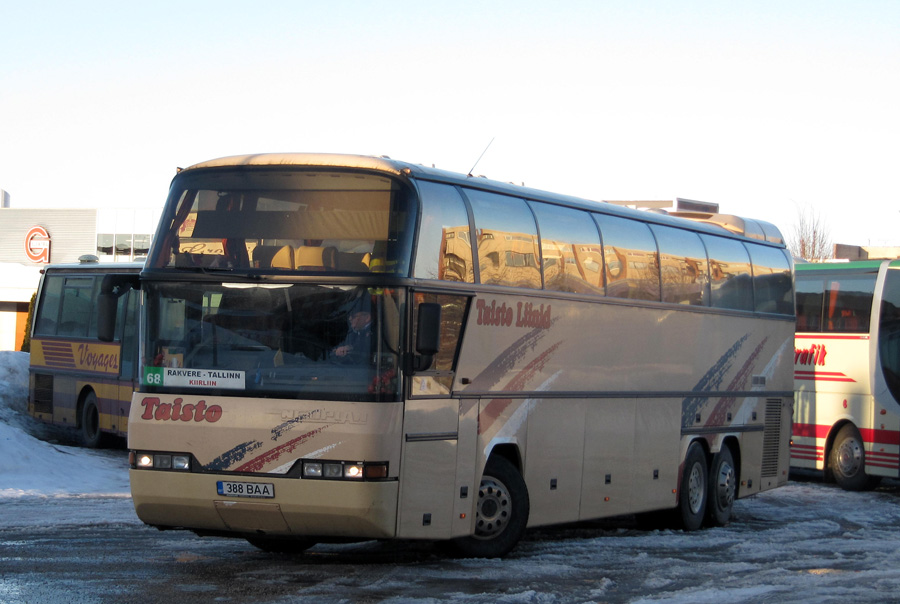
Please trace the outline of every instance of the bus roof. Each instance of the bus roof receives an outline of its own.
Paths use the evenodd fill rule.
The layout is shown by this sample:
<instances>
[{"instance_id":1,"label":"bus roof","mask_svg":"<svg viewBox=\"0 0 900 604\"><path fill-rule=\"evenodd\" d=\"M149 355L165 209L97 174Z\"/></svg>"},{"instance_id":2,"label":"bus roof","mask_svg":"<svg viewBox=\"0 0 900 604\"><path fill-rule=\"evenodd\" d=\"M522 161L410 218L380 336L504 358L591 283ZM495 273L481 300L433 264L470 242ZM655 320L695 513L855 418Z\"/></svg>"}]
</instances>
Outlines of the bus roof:
<instances>
[{"instance_id":1,"label":"bus roof","mask_svg":"<svg viewBox=\"0 0 900 604\"><path fill-rule=\"evenodd\" d=\"M73 271L98 272L140 272L144 267L144 261L138 262L105 262L101 263L93 262L68 263L52 264L46 266L41 269L42 273L48 272Z\"/></svg>"},{"instance_id":2,"label":"bus roof","mask_svg":"<svg viewBox=\"0 0 900 604\"><path fill-rule=\"evenodd\" d=\"M229 156L201 162L178 172L215 168L251 166L256 167L283 167L296 166L361 169L395 176L449 183L483 190L515 195L519 197L566 205L582 209L638 219L648 222L722 235L724 231L731 235L784 247L784 238L777 227L768 222L728 215L699 213L674 213L670 216L666 211L648 212L592 200L534 189L519 185L403 162L385 157L324 153L274 153Z\"/></svg>"},{"instance_id":3,"label":"bus roof","mask_svg":"<svg viewBox=\"0 0 900 604\"><path fill-rule=\"evenodd\" d=\"M848 272L859 271L877 271L887 260L865 260L863 261L835 262L813 263L795 263L795 269L798 271L844 271Z\"/></svg>"}]
</instances>

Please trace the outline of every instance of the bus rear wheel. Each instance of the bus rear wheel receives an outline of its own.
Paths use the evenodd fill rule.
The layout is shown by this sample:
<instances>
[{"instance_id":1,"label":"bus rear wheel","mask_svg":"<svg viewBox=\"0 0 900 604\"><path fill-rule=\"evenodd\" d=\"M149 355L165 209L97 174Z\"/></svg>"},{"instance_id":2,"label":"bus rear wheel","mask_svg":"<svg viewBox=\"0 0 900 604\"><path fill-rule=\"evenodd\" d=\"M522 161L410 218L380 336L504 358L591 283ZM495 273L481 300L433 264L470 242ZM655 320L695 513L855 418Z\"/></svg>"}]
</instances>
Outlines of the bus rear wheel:
<instances>
[{"instance_id":1,"label":"bus rear wheel","mask_svg":"<svg viewBox=\"0 0 900 604\"><path fill-rule=\"evenodd\" d=\"M81 420L81 432L83 445L90 448L101 448L105 443L105 435L100 426L100 413L97 398L95 393L92 391L86 394L82 407Z\"/></svg>"},{"instance_id":2,"label":"bus rear wheel","mask_svg":"<svg viewBox=\"0 0 900 604\"><path fill-rule=\"evenodd\" d=\"M865 453L863 441L857 428L851 424L846 424L838 432L829 455L829 468L836 482L841 488L851 491L860 491L874 488L878 483L878 479L867 475L865 471Z\"/></svg>"},{"instance_id":3,"label":"bus rear wheel","mask_svg":"<svg viewBox=\"0 0 900 604\"><path fill-rule=\"evenodd\" d=\"M730 522L737 488L737 476L731 452L727 446L723 445L720 451L713 458L709 481L709 489L707 505L708 510L707 514L709 525L720 527L725 526Z\"/></svg>"},{"instance_id":4,"label":"bus rear wheel","mask_svg":"<svg viewBox=\"0 0 900 604\"><path fill-rule=\"evenodd\" d=\"M706 516L708 500L708 475L706 454L702 446L695 442L689 446L685 460L679 494L679 503L676 509L676 517L678 522L685 531L692 531L700 529Z\"/></svg>"},{"instance_id":5,"label":"bus rear wheel","mask_svg":"<svg viewBox=\"0 0 900 604\"><path fill-rule=\"evenodd\" d=\"M464 556L489 558L502 557L511 551L525 533L530 509L529 499L526 485L520 473L511 462L501 456L492 456L487 464L479 487L476 505L475 535L452 540L451 544L456 553Z\"/></svg>"}]
</instances>

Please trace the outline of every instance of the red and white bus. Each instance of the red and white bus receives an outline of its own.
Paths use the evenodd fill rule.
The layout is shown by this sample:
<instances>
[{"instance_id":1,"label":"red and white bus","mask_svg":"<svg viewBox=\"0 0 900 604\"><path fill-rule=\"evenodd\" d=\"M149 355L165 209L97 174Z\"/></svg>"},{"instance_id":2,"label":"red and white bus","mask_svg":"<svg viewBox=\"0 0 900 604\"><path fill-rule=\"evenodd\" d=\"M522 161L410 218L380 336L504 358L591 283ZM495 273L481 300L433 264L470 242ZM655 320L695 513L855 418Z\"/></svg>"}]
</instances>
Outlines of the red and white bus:
<instances>
[{"instance_id":1,"label":"red and white bus","mask_svg":"<svg viewBox=\"0 0 900 604\"><path fill-rule=\"evenodd\" d=\"M823 470L843 488L853 490L871 488L883 477L900 477L900 261L884 261L802 264L796 266L797 324L794 358L796 397L791 464L795 468Z\"/></svg>"},{"instance_id":2,"label":"red and white bus","mask_svg":"<svg viewBox=\"0 0 900 604\"><path fill-rule=\"evenodd\" d=\"M111 341L99 341L96 307L102 281L106 276L137 277L143 263L118 263L98 264L95 256L88 256L81 264L53 265L43 269L34 311L30 359L30 381L28 410L31 416L46 423L78 430L84 446L97 447L127 434L127 423L132 397L137 381L139 292L133 291L119 298L118 322Z\"/></svg>"},{"instance_id":3,"label":"red and white bus","mask_svg":"<svg viewBox=\"0 0 900 604\"><path fill-rule=\"evenodd\" d=\"M297 154L230 157L198 164L176 174L147 265L137 281L143 300L141 375L129 422L132 493L137 515L150 526L241 537L266 550L302 550L321 540L390 538L449 540L466 555L499 556L511 551L527 527L669 509L687 530L729 522L734 500L787 483L793 391L791 368L794 316L792 264L776 228L766 223L707 214L703 222L621 208L386 159L354 156Z\"/></svg>"}]
</instances>

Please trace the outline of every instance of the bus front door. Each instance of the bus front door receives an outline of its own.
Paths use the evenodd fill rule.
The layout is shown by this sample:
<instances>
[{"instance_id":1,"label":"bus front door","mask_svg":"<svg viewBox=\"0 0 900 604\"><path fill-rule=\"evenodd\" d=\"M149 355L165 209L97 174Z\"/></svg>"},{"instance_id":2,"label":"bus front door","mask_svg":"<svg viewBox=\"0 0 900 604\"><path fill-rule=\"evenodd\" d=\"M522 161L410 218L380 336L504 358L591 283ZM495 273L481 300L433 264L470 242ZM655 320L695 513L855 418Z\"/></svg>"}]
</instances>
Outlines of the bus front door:
<instances>
[{"instance_id":1,"label":"bus front door","mask_svg":"<svg viewBox=\"0 0 900 604\"><path fill-rule=\"evenodd\" d=\"M398 538L444 539L472 534L474 499L478 494L475 473L478 399L435 398L408 400L405 405L403 437L400 474L400 501L398 525ZM427 388L430 377L417 377L413 380L417 387Z\"/></svg>"}]
</instances>

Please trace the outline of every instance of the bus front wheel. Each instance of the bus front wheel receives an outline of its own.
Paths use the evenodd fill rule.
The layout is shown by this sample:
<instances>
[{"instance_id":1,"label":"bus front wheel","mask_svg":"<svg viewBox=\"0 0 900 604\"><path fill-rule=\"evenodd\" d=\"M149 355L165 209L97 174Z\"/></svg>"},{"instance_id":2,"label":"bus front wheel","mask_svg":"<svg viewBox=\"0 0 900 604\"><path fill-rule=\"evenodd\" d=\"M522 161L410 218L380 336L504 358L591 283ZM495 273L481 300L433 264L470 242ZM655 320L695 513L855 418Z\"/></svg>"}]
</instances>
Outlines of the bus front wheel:
<instances>
[{"instance_id":1,"label":"bus front wheel","mask_svg":"<svg viewBox=\"0 0 900 604\"><path fill-rule=\"evenodd\" d=\"M476 505L475 530L474 535L453 540L452 546L456 553L464 556L490 558L501 557L510 552L525 533L530 509L529 499L526 485L520 473L511 462L501 456L492 456L487 464L479 487Z\"/></svg>"},{"instance_id":2,"label":"bus front wheel","mask_svg":"<svg viewBox=\"0 0 900 604\"><path fill-rule=\"evenodd\" d=\"M838 432L829 455L829 468L836 482L841 488L851 491L859 491L872 488L877 485L878 479L867 475L865 471L865 454L863 441L857 428L851 424L846 424Z\"/></svg>"},{"instance_id":3,"label":"bus front wheel","mask_svg":"<svg viewBox=\"0 0 900 604\"><path fill-rule=\"evenodd\" d=\"M95 393L91 390L85 397L82 408L81 419L81 432L83 445L90 448L99 448L104 444L105 438L100 426L100 413L97 398Z\"/></svg>"}]
</instances>

